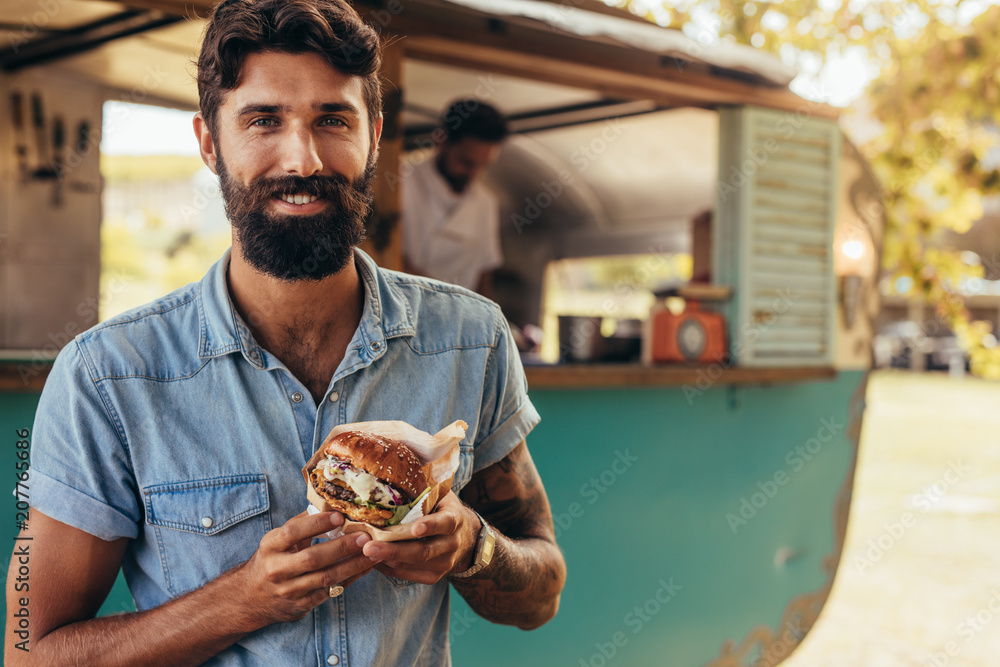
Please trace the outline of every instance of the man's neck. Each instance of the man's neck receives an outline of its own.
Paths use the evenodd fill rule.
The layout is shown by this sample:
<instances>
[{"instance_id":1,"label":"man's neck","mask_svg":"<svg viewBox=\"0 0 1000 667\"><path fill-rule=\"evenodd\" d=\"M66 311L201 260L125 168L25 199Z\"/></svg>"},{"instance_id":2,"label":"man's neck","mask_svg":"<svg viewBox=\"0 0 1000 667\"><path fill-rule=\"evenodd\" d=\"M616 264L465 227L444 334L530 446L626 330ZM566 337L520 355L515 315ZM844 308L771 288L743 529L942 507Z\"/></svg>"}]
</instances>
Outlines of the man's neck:
<instances>
[{"instance_id":1,"label":"man's neck","mask_svg":"<svg viewBox=\"0 0 1000 667\"><path fill-rule=\"evenodd\" d=\"M297 378L306 385L317 400L321 399L359 324L364 305L364 287L352 258L341 272L319 280L283 281L261 273L248 264L234 243L228 274L229 291L235 307L247 324L259 345L282 361Z\"/></svg>"}]
</instances>

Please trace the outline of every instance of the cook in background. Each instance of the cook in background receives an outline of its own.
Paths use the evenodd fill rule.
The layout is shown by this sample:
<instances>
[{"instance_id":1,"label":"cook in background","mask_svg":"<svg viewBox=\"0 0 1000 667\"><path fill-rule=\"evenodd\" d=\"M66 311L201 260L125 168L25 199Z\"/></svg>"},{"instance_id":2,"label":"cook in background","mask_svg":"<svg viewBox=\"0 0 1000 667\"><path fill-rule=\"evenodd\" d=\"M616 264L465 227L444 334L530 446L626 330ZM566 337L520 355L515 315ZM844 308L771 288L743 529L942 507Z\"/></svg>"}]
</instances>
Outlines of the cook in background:
<instances>
[{"instance_id":1,"label":"cook in background","mask_svg":"<svg viewBox=\"0 0 1000 667\"><path fill-rule=\"evenodd\" d=\"M453 283L492 297L492 271L503 264L499 233L499 216L497 199L480 180L482 174L496 159L508 131L506 120L495 108L474 98L454 102L443 114L440 127L446 133L444 142L439 144L432 158L416 165L403 180L403 203L404 267L409 272Z\"/></svg>"}]
</instances>

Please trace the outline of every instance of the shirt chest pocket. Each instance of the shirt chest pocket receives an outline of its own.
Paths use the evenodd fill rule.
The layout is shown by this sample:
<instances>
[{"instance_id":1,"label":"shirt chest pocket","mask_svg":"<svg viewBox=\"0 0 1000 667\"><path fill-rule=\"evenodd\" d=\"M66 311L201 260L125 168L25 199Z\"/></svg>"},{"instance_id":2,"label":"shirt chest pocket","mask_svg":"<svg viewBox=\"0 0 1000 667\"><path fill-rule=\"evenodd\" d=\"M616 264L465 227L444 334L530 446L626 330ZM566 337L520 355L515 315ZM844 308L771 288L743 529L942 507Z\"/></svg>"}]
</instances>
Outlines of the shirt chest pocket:
<instances>
[{"instance_id":1,"label":"shirt chest pocket","mask_svg":"<svg viewBox=\"0 0 1000 667\"><path fill-rule=\"evenodd\" d=\"M259 545L261 538L270 530L269 501L266 477L261 474L240 474L215 478L160 484L143 489L147 528L154 532L167 589L173 597L198 588L251 557Z\"/></svg>"}]
</instances>

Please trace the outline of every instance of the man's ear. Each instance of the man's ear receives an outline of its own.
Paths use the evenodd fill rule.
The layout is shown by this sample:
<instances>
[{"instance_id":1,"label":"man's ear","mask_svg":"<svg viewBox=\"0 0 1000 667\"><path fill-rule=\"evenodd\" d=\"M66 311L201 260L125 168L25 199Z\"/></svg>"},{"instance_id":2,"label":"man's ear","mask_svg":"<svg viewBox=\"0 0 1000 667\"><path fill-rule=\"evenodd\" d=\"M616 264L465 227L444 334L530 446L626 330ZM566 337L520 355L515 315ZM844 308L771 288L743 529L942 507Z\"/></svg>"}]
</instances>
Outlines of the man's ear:
<instances>
[{"instance_id":1,"label":"man's ear","mask_svg":"<svg viewBox=\"0 0 1000 667\"><path fill-rule=\"evenodd\" d=\"M198 112L194 116L193 123L194 131L199 144L200 153L204 163L208 166L213 173L218 174L217 165L218 156L215 144L202 113Z\"/></svg>"},{"instance_id":2,"label":"man's ear","mask_svg":"<svg viewBox=\"0 0 1000 667\"><path fill-rule=\"evenodd\" d=\"M383 115L380 113L375 124L373 139L373 148L377 151L379 143L383 128Z\"/></svg>"}]
</instances>

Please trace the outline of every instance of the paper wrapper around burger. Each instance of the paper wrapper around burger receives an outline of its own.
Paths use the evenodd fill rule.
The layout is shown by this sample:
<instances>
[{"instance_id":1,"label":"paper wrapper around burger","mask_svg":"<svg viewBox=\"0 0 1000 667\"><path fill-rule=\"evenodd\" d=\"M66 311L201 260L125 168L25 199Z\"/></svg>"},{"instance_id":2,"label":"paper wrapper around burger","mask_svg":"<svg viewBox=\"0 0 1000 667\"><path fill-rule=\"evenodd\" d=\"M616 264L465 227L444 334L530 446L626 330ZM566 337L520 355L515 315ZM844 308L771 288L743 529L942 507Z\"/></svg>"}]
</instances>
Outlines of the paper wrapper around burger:
<instances>
[{"instance_id":1,"label":"paper wrapper around burger","mask_svg":"<svg viewBox=\"0 0 1000 667\"><path fill-rule=\"evenodd\" d=\"M328 502L316 492L308 475L325 456L325 448L330 441L340 434L349 431L364 431L402 442L410 448L424 464L422 469L427 477L430 489L421 502L410 510L398 525L381 528L346 518L344 525L327 533L327 537L334 538L346 533L367 532L373 540L396 541L413 538L412 525L416 520L431 513L440 498L449 492L460 461L460 442L465 436L467 425L464 421L459 420L431 435L402 421L375 421L344 424L332 429L323 443L310 459L302 470L307 489L307 497L310 503L307 509L309 514L333 510Z\"/></svg>"}]
</instances>

